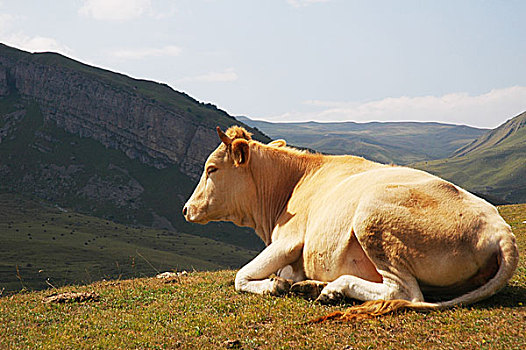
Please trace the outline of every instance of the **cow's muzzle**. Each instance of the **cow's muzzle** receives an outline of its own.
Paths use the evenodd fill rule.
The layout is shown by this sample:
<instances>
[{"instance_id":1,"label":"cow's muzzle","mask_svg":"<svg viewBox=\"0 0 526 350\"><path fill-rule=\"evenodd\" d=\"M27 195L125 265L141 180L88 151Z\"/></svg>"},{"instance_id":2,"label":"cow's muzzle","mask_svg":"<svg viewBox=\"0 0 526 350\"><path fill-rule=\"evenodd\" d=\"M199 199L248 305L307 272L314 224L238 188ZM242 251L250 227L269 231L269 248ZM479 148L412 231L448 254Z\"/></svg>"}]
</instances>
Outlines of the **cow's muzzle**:
<instances>
[{"instance_id":1,"label":"cow's muzzle","mask_svg":"<svg viewBox=\"0 0 526 350\"><path fill-rule=\"evenodd\" d=\"M191 205L187 204L186 203L182 210L182 215L184 216L185 220L192 223L196 223L203 224L208 222L205 217L206 217L202 211L195 207Z\"/></svg>"}]
</instances>

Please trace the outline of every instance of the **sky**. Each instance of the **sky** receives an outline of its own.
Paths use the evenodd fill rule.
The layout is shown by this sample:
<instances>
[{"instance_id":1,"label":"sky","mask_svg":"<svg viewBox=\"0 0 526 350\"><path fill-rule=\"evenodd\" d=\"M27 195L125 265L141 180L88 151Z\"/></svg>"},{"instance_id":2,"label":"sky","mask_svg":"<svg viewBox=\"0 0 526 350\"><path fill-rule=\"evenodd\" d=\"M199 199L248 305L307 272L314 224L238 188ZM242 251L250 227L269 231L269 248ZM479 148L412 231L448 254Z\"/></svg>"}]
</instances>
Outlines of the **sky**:
<instances>
[{"instance_id":1,"label":"sky","mask_svg":"<svg viewBox=\"0 0 526 350\"><path fill-rule=\"evenodd\" d=\"M289 0L58 0L51 1L0 0L0 42L31 52L54 51L83 62L138 78L162 82L203 102L212 103L232 115L277 122L306 121L434 121L488 128L493 128L526 110L526 0L429 1Z\"/></svg>"}]
</instances>

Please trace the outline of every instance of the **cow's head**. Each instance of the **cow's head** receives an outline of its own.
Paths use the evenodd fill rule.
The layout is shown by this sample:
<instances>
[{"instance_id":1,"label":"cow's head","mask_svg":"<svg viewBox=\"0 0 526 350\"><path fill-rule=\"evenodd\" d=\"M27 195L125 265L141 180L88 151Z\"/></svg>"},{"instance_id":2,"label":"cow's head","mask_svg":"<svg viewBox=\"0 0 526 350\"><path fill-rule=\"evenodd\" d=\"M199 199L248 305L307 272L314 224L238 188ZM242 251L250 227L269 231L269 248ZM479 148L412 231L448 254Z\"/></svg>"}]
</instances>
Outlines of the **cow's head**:
<instances>
[{"instance_id":1,"label":"cow's head","mask_svg":"<svg viewBox=\"0 0 526 350\"><path fill-rule=\"evenodd\" d=\"M251 140L251 134L241 127L231 127L225 133L217 126L217 131L221 144L210 155L205 163L204 171L199 182L192 195L183 208L183 215L187 221L204 224L210 221L232 221L239 225L248 225L245 221L246 208L255 197L255 185L249 170L249 165L251 158L250 146Z\"/></svg>"}]
</instances>

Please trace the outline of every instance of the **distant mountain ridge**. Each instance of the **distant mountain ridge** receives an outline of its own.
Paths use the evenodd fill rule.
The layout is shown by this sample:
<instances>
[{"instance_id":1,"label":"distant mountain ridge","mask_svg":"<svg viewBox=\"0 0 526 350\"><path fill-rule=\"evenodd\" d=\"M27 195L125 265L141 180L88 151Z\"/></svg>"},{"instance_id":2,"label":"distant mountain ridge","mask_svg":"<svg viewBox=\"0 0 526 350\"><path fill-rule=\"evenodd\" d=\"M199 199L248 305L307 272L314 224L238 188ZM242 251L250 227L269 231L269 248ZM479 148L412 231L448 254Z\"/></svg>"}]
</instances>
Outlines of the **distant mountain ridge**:
<instances>
[{"instance_id":1,"label":"distant mountain ridge","mask_svg":"<svg viewBox=\"0 0 526 350\"><path fill-rule=\"evenodd\" d=\"M263 131L273 138L283 138L293 145L306 147L321 152L335 154L352 154L383 163L392 163L414 167L425 170L451 181L485 198L495 204L518 203L526 203L526 111L504 123L494 130L480 129L464 126L435 123L407 123L403 122L387 123L358 123L352 122L330 123L307 122L295 123L274 123L252 120L245 117L237 117L242 121Z\"/></svg>"},{"instance_id":2,"label":"distant mountain ridge","mask_svg":"<svg viewBox=\"0 0 526 350\"><path fill-rule=\"evenodd\" d=\"M352 122L324 123L316 122L276 123L254 120L244 117L236 118L262 131L274 139L283 138L293 145L314 149L320 152L332 154L352 154L383 163L408 164L420 161L444 158L449 156L460 147L472 142L478 137L484 134L487 130L460 125L456 125L428 122L378 122L360 123Z\"/></svg>"},{"instance_id":3,"label":"distant mountain ridge","mask_svg":"<svg viewBox=\"0 0 526 350\"><path fill-rule=\"evenodd\" d=\"M448 158L444 159L414 164L414 166L443 177L462 186L471 191L496 197L512 203L526 203L526 111L504 123L496 129L489 131L471 143L461 148Z\"/></svg>"},{"instance_id":4,"label":"distant mountain ridge","mask_svg":"<svg viewBox=\"0 0 526 350\"><path fill-rule=\"evenodd\" d=\"M466 155L478 153L491 148L509 145L515 138L520 142L524 141L522 132L524 132L526 125L526 112L524 112L509 120L493 130L483 135L471 143L457 150L453 155L453 157L461 157Z\"/></svg>"}]
</instances>

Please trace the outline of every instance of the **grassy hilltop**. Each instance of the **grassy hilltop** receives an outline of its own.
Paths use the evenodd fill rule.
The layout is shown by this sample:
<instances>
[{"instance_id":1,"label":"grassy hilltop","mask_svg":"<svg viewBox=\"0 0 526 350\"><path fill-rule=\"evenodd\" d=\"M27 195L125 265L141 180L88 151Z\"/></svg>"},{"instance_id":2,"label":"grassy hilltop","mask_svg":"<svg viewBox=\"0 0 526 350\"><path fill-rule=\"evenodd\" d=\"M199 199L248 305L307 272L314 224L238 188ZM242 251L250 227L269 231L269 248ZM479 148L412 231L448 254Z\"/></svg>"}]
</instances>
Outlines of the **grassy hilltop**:
<instances>
[{"instance_id":1,"label":"grassy hilltop","mask_svg":"<svg viewBox=\"0 0 526 350\"><path fill-rule=\"evenodd\" d=\"M330 322L319 324L304 324L309 320L346 306L342 305L336 307L322 306L293 296L275 297L236 293L233 286L235 271L197 272L164 281L154 278L105 281L83 286L71 286L58 289L29 293L25 292L0 298L0 348L140 348L157 349L184 348L188 349L236 347L246 349L298 349L308 348L331 349L369 349L378 348L525 349L526 342L526 263L523 257L526 251L526 204L499 207L500 212L512 227L517 237L521 256L518 269L512 280L501 292L489 299L471 306L430 313L407 312L351 324ZM50 294L65 291L94 292L99 295L99 301L74 302L62 304L43 303L44 298Z\"/></svg>"}]
</instances>

